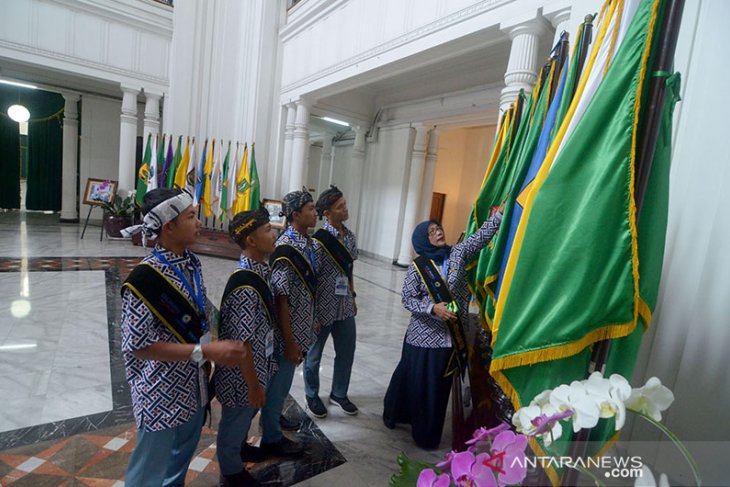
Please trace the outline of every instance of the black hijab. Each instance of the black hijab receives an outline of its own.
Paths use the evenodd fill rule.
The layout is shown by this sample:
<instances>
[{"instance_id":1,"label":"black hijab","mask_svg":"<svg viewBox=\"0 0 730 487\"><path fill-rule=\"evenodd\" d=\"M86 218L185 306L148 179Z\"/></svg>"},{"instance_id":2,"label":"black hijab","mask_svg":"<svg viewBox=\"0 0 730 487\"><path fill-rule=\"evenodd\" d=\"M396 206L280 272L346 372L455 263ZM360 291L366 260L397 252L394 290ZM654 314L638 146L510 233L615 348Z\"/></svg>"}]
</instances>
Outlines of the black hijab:
<instances>
[{"instance_id":1,"label":"black hijab","mask_svg":"<svg viewBox=\"0 0 730 487\"><path fill-rule=\"evenodd\" d=\"M433 260L437 265L441 265L445 259L447 259L451 251L451 247L447 245L443 247L436 247L429 241L428 230L429 225L433 224L440 225L438 221L434 220L428 220L417 225L412 234L412 244L416 252L422 256Z\"/></svg>"}]
</instances>

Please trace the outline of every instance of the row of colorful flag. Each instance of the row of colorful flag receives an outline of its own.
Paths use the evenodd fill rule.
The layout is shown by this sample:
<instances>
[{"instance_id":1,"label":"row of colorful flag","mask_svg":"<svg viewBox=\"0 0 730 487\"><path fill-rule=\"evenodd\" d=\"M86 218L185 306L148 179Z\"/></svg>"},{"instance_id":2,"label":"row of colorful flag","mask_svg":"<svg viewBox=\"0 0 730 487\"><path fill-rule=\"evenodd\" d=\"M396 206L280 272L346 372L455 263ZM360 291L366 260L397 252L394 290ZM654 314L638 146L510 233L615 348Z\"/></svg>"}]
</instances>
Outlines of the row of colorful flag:
<instances>
[{"instance_id":1,"label":"row of colorful flag","mask_svg":"<svg viewBox=\"0 0 730 487\"><path fill-rule=\"evenodd\" d=\"M141 167L138 172L136 191L136 201L140 206L145 193L157 188L182 188L194 195L194 205L200 205L206 220L212 216L221 223L231 218L239 212L258 208L260 203L260 186L255 157L255 144L251 144L249 162L249 148L247 143L243 143L211 139L206 139L199 154L197 153L195 137L184 136L178 136L176 143L172 135L158 135L148 134Z\"/></svg>"},{"instance_id":2,"label":"row of colorful flag","mask_svg":"<svg viewBox=\"0 0 730 487\"><path fill-rule=\"evenodd\" d=\"M505 209L500 231L468 271L470 286L480 305L483 325L491 334L492 358L489 371L517 408L525 406L542 391L585 378L593 347L598 341L613 339L605 371L631 377L643 331L648 327L658 292L666 230L672 114L678 77L667 72L667 98L662 109L662 125L643 206L638 209L634 198L638 140L648 109L646 101L650 76L658 76L650 66L660 44L656 40L667 0L606 0L592 40L588 33L592 27L588 21L580 27L572 54L568 52L567 36L555 47L530 96L522 96L504 115L478 198L466 234L471 234L502 204ZM611 422L594 429L591 439L600 442L616 433ZM548 473L553 484L559 482L554 471ZM566 452L559 443L552 450Z\"/></svg>"}]
</instances>

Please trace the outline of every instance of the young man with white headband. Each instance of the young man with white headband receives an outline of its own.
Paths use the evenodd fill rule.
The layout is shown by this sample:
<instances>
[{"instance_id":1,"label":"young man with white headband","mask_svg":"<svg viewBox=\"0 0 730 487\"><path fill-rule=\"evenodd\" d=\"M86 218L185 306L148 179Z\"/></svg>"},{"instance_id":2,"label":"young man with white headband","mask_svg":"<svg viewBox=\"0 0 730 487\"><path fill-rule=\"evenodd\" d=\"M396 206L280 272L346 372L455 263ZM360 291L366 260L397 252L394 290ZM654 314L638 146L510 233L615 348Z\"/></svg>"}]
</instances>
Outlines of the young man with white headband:
<instances>
[{"instance_id":1,"label":"young man with white headband","mask_svg":"<svg viewBox=\"0 0 730 487\"><path fill-rule=\"evenodd\" d=\"M146 194L142 203L143 224L125 229L127 236L143 230L145 239L157 237L157 245L130 274L122 286L122 314L121 318L122 348L128 382L131 390L133 411L138 429L136 447L129 461L125 481L129 486L183 486L187 469L199 440L208 401L207 394L208 377L204 364L209 360L227 366L237 366L243 363L246 350L241 342L225 340L210 343L209 316L213 309L206 296L200 261L187 247L195 243L200 227L191 195L177 189L157 189Z\"/></svg>"}]
</instances>

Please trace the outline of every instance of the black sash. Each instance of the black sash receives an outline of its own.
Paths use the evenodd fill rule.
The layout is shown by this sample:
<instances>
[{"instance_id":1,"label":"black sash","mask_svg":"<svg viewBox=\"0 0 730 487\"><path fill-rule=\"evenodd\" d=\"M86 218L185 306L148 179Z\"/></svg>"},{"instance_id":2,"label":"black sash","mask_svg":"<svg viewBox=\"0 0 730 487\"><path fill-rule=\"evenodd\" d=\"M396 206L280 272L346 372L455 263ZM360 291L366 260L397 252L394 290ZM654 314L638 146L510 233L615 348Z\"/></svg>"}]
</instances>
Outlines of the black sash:
<instances>
[{"instance_id":1,"label":"black sash","mask_svg":"<svg viewBox=\"0 0 730 487\"><path fill-rule=\"evenodd\" d=\"M275 263L281 260L288 261L307 288L314 299L316 292L317 278L314 270L308 258L292 245L286 244L277 245L274 252L270 258L270 265L273 267Z\"/></svg>"},{"instance_id":2,"label":"black sash","mask_svg":"<svg viewBox=\"0 0 730 487\"><path fill-rule=\"evenodd\" d=\"M443 302L450 303L454 302L454 298L450 291L448 285L432 260L419 255L414 261L415 267L425 285L430 296L434 304ZM458 309L456 313L457 319L446 322L453 344L453 351L448 364L444 375L448 376L457 371L463 375L465 368L468 363L467 358L468 353L463 325L460 319Z\"/></svg>"},{"instance_id":3,"label":"black sash","mask_svg":"<svg viewBox=\"0 0 730 487\"><path fill-rule=\"evenodd\" d=\"M275 313L274 298L271 288L264 278L256 272L248 269L238 269L231 275L225 288L221 302L221 308L230 293L236 289L242 287L250 287L258 294L260 299L264 305L269 317L270 322L274 322Z\"/></svg>"},{"instance_id":4,"label":"black sash","mask_svg":"<svg viewBox=\"0 0 730 487\"><path fill-rule=\"evenodd\" d=\"M353 258L346 246L338 239L328 231L322 228L321 228L312 236L315 240L319 241L327 252L333 259L338 266L347 276L350 281L352 281L353 275Z\"/></svg>"},{"instance_id":5,"label":"black sash","mask_svg":"<svg viewBox=\"0 0 730 487\"><path fill-rule=\"evenodd\" d=\"M174 283L148 263L142 263L136 266L122 285L122 291L127 288L138 297L181 343L199 343L200 339L204 335L203 325L204 317L200 316L198 310Z\"/></svg>"}]
</instances>

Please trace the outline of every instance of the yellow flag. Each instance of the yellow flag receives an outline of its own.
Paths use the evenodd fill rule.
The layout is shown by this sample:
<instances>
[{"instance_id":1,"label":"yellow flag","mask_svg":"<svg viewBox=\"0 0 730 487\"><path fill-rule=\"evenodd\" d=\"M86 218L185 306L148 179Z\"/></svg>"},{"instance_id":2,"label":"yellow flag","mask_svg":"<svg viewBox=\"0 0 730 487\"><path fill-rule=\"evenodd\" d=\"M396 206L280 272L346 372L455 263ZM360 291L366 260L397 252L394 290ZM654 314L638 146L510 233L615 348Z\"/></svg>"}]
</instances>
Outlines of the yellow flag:
<instances>
[{"instance_id":1,"label":"yellow flag","mask_svg":"<svg viewBox=\"0 0 730 487\"><path fill-rule=\"evenodd\" d=\"M248 148L245 144L242 161L236 177L236 199L234 203L234 207L233 214L248 210L250 207L250 185L248 161Z\"/></svg>"},{"instance_id":2,"label":"yellow flag","mask_svg":"<svg viewBox=\"0 0 730 487\"><path fill-rule=\"evenodd\" d=\"M211 177L213 169L213 155L215 147L215 139L212 139L211 147L207 155L204 167L204 187L202 203L203 205L204 214L206 218L210 217L212 211L211 204Z\"/></svg>"},{"instance_id":3,"label":"yellow flag","mask_svg":"<svg viewBox=\"0 0 730 487\"><path fill-rule=\"evenodd\" d=\"M175 174L174 181L174 185L179 188L184 189L186 188L187 182L188 167L190 163L190 140L188 136L186 142L186 143L180 163Z\"/></svg>"}]
</instances>

